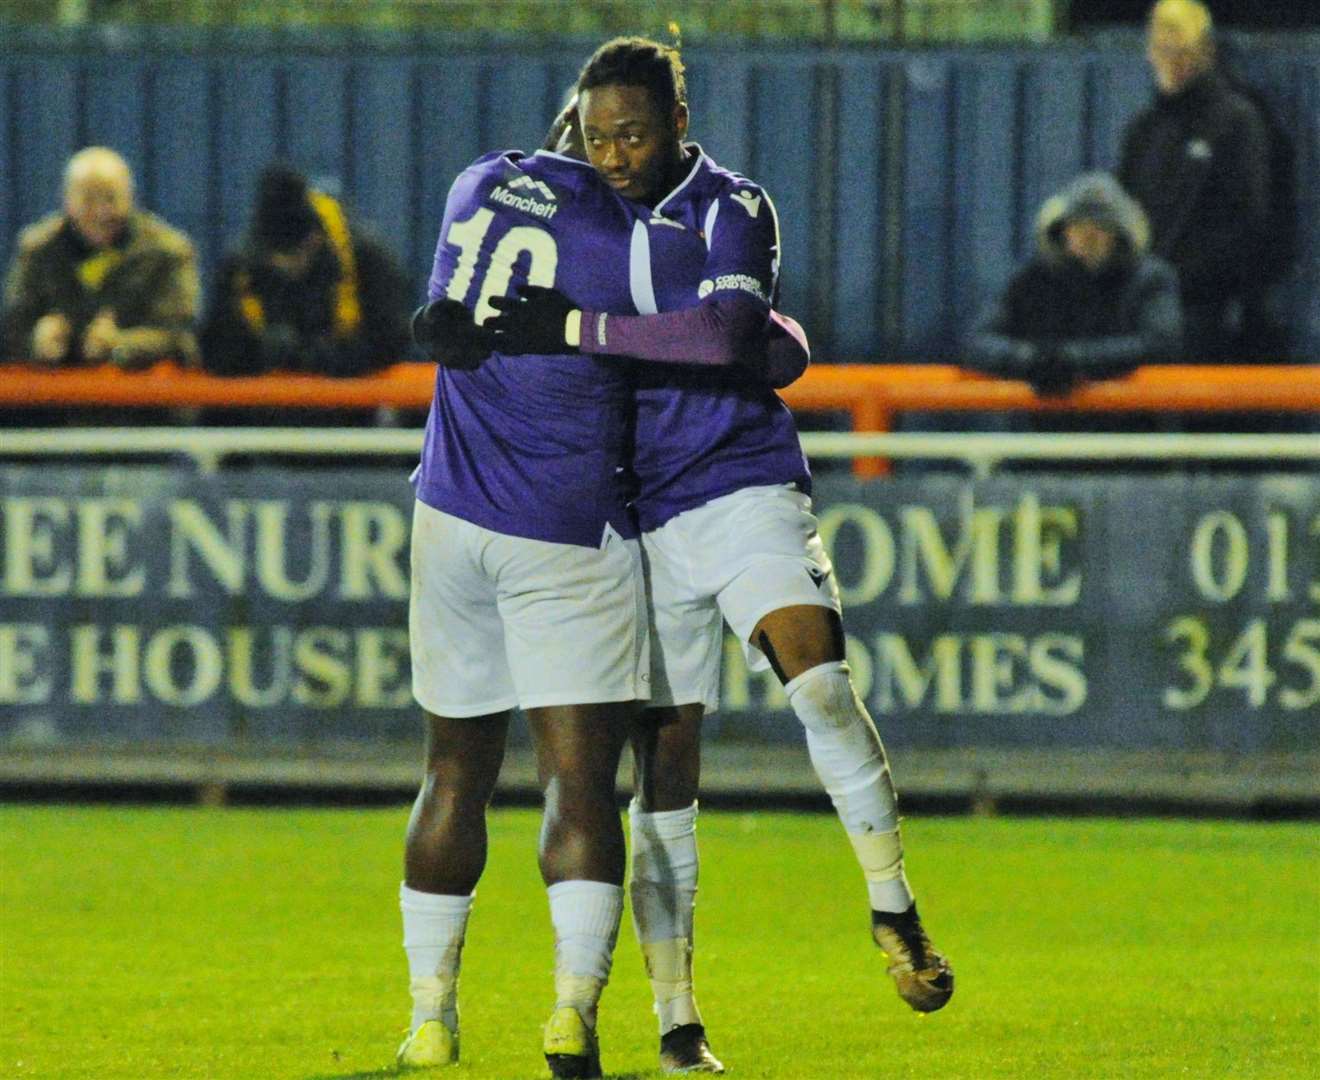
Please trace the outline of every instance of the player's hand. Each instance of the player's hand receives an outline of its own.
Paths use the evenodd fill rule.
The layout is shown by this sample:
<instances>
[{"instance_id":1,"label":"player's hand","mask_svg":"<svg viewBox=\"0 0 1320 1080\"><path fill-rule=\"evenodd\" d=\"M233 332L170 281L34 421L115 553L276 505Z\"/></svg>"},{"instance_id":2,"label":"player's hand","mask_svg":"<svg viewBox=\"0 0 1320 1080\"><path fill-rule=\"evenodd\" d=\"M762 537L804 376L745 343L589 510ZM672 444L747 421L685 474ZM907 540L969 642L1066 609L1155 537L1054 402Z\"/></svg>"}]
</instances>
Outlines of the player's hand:
<instances>
[{"instance_id":1,"label":"player's hand","mask_svg":"<svg viewBox=\"0 0 1320 1080\"><path fill-rule=\"evenodd\" d=\"M67 358L70 343L72 339L72 326L67 317L59 313L50 313L36 320L32 333L32 358L38 362L49 363L59 363Z\"/></svg>"},{"instance_id":2,"label":"player's hand","mask_svg":"<svg viewBox=\"0 0 1320 1080\"><path fill-rule=\"evenodd\" d=\"M543 148L582 161L586 160L585 146L581 131L577 96L575 95L554 120L544 140Z\"/></svg>"},{"instance_id":3,"label":"player's hand","mask_svg":"<svg viewBox=\"0 0 1320 1080\"><path fill-rule=\"evenodd\" d=\"M120 341L120 331L116 323L113 311L104 308L94 318L85 331L82 343L82 352L85 359L94 362L105 362L111 359L111 354Z\"/></svg>"},{"instance_id":4,"label":"player's hand","mask_svg":"<svg viewBox=\"0 0 1320 1080\"><path fill-rule=\"evenodd\" d=\"M577 343L569 344L567 336L567 323L570 313L580 310L567 298L555 289L526 285L519 289L517 297L492 297L489 302L499 313L496 318L487 320L484 327L495 332L496 349L502 353L513 355L524 354L552 355L578 352Z\"/></svg>"},{"instance_id":5,"label":"player's hand","mask_svg":"<svg viewBox=\"0 0 1320 1080\"><path fill-rule=\"evenodd\" d=\"M412 321L413 339L425 349L432 362L456 370L473 370L496 349L495 334L487 327L474 323L473 313L460 302L446 297L425 305L414 314Z\"/></svg>"}]
</instances>

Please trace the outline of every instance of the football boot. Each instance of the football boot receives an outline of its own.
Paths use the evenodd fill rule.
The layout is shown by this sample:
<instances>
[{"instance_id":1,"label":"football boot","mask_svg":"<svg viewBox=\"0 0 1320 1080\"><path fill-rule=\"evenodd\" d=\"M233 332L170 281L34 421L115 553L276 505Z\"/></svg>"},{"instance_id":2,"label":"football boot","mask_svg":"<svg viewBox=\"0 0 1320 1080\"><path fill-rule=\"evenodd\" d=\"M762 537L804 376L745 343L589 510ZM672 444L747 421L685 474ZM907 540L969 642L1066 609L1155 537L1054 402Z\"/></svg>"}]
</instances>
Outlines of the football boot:
<instances>
[{"instance_id":1,"label":"football boot","mask_svg":"<svg viewBox=\"0 0 1320 1080\"><path fill-rule=\"evenodd\" d=\"M408 1036L398 1050L397 1061L402 1068L428 1068L457 1064L459 1057L459 1037L440 1020L429 1020L422 1023L415 1032Z\"/></svg>"},{"instance_id":2,"label":"football boot","mask_svg":"<svg viewBox=\"0 0 1320 1080\"><path fill-rule=\"evenodd\" d=\"M689 1023L674 1028L661 1037L659 1058L661 1072L668 1074L707 1073L722 1074L725 1070L723 1064L714 1055L709 1045L703 1024Z\"/></svg>"},{"instance_id":3,"label":"football boot","mask_svg":"<svg viewBox=\"0 0 1320 1080\"><path fill-rule=\"evenodd\" d=\"M552 1076L556 1078L571 1078L575 1080L589 1080L602 1077L596 1033L587 1026L578 1010L572 1006L560 1006L555 1010L545 1028L543 1051Z\"/></svg>"},{"instance_id":4,"label":"football boot","mask_svg":"<svg viewBox=\"0 0 1320 1080\"><path fill-rule=\"evenodd\" d=\"M946 1005L954 992L954 973L946 958L932 946L913 904L903 913L872 912L872 936L875 943L885 954L890 962L887 972L894 980L898 994L912 1009L925 1013L935 1011Z\"/></svg>"}]
</instances>

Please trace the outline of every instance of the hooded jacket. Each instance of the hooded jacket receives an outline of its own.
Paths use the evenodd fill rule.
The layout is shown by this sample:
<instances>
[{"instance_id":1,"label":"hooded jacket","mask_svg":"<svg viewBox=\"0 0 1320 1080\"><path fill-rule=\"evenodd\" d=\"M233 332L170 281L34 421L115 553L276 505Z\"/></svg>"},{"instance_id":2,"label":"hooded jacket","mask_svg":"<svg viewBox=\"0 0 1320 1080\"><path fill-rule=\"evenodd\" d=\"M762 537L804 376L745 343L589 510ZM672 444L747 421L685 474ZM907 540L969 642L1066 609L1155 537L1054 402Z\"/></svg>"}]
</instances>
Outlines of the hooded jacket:
<instances>
[{"instance_id":1,"label":"hooded jacket","mask_svg":"<svg viewBox=\"0 0 1320 1080\"><path fill-rule=\"evenodd\" d=\"M1029 380L1042 392L1061 392L1080 380L1108 378L1128 373L1143 363L1167 362L1177 357L1181 344L1181 315L1176 274L1167 263L1149 253L1149 231L1143 211L1108 174L1094 173L1082 176L1043 204L1036 221L1037 255L1015 274L1000 297L982 316L965 342L965 365L990 373ZM1110 260L1096 273L1065 252L1063 234L1068 222L1090 220L1111 230L1117 239Z\"/></svg>"},{"instance_id":2,"label":"hooded jacket","mask_svg":"<svg viewBox=\"0 0 1320 1080\"><path fill-rule=\"evenodd\" d=\"M246 243L222 261L212 293L211 305L200 336L205 369L220 375L254 375L273 370L297 370L340 377L359 376L406 358L409 346L410 289L392 254L382 243L351 224L338 201L297 181L293 191L287 174L272 170L263 190ZM269 260L271 250L285 250L313 232L320 232L323 242L305 273L293 278L277 271Z\"/></svg>"}]
</instances>

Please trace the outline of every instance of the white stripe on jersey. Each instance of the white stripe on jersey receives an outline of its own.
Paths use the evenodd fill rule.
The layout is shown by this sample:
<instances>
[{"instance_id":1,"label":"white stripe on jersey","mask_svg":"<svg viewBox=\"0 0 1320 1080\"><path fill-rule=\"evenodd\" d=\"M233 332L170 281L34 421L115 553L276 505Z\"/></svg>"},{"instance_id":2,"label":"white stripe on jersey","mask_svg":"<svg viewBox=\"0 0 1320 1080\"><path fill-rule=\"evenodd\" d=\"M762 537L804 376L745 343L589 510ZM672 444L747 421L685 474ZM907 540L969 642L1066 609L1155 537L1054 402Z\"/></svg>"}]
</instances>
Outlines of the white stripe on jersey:
<instances>
[{"instance_id":1,"label":"white stripe on jersey","mask_svg":"<svg viewBox=\"0 0 1320 1080\"><path fill-rule=\"evenodd\" d=\"M705 242L709 252L713 239L714 230L719 208L719 202L717 198L711 204L707 212L704 224L704 232Z\"/></svg>"},{"instance_id":2,"label":"white stripe on jersey","mask_svg":"<svg viewBox=\"0 0 1320 1080\"><path fill-rule=\"evenodd\" d=\"M656 314L658 310L655 298L652 277L651 256L648 225L639 219L634 224L631 238L630 255L630 288L633 301L639 314Z\"/></svg>"}]
</instances>

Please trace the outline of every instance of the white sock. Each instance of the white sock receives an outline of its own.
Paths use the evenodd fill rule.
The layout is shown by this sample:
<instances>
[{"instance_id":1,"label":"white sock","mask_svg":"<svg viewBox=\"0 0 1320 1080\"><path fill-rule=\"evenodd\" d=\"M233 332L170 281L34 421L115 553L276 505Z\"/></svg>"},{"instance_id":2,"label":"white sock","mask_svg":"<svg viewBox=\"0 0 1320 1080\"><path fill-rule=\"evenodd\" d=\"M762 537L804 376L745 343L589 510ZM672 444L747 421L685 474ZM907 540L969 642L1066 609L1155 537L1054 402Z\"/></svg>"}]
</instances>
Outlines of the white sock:
<instances>
[{"instance_id":1,"label":"white sock","mask_svg":"<svg viewBox=\"0 0 1320 1080\"><path fill-rule=\"evenodd\" d=\"M571 1005L578 1009L587 1025L594 1029L599 998L609 976L623 908L623 890L621 886L586 880L570 880L549 886L547 890L555 936L556 965L555 970L556 1008Z\"/></svg>"},{"instance_id":2,"label":"white sock","mask_svg":"<svg viewBox=\"0 0 1320 1080\"><path fill-rule=\"evenodd\" d=\"M629 807L631 859L630 899L635 929L653 992L661 1036L679 1025L702 1022L693 993L692 964L694 908L699 866L696 836L697 804L674 811L644 812L634 798Z\"/></svg>"},{"instance_id":3,"label":"white sock","mask_svg":"<svg viewBox=\"0 0 1320 1080\"><path fill-rule=\"evenodd\" d=\"M474 896L459 896L425 893L400 884L400 903L404 932L403 943L408 960L413 1008L410 1030L415 1031L425 1021L439 1019L453 1032L458 1032L457 988L466 927Z\"/></svg>"},{"instance_id":4,"label":"white sock","mask_svg":"<svg viewBox=\"0 0 1320 1080\"><path fill-rule=\"evenodd\" d=\"M883 746L874 725L851 682L849 665L841 661L817 665L793 679L784 687L791 706L804 726L811 762L834 805L863 870L871 909L886 912L904 912L914 899L904 873L896 795Z\"/></svg>"}]
</instances>

